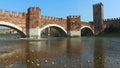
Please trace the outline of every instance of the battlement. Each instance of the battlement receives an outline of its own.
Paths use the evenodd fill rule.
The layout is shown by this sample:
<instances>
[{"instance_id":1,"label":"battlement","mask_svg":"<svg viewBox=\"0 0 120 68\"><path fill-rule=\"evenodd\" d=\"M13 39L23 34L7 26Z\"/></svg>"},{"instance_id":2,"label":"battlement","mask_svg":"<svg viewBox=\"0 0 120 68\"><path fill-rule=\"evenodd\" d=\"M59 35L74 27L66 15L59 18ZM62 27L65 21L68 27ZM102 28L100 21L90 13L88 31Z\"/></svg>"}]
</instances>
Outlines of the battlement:
<instances>
[{"instance_id":1,"label":"battlement","mask_svg":"<svg viewBox=\"0 0 120 68\"><path fill-rule=\"evenodd\" d=\"M107 19L104 20L105 22L110 21L120 21L120 16L119 18L115 18Z\"/></svg>"},{"instance_id":2,"label":"battlement","mask_svg":"<svg viewBox=\"0 0 120 68\"><path fill-rule=\"evenodd\" d=\"M100 2L101 3L93 4L93 6L102 6L104 5Z\"/></svg>"},{"instance_id":3,"label":"battlement","mask_svg":"<svg viewBox=\"0 0 120 68\"><path fill-rule=\"evenodd\" d=\"M67 16L67 19L76 18L80 18L80 16Z\"/></svg>"},{"instance_id":4,"label":"battlement","mask_svg":"<svg viewBox=\"0 0 120 68\"><path fill-rule=\"evenodd\" d=\"M66 19L54 17L46 16L41 16L41 19L49 20L56 21L66 21Z\"/></svg>"},{"instance_id":5,"label":"battlement","mask_svg":"<svg viewBox=\"0 0 120 68\"><path fill-rule=\"evenodd\" d=\"M25 18L26 17L26 13L24 12L21 13L20 11L18 14L14 11L13 10L11 14L10 11L6 10L5 9L4 15L1 9L0 11L0 16L7 17L12 17Z\"/></svg>"},{"instance_id":6,"label":"battlement","mask_svg":"<svg viewBox=\"0 0 120 68\"><path fill-rule=\"evenodd\" d=\"M39 15L41 11L42 10L38 7L32 7L28 8L28 14L35 14Z\"/></svg>"},{"instance_id":7,"label":"battlement","mask_svg":"<svg viewBox=\"0 0 120 68\"><path fill-rule=\"evenodd\" d=\"M80 16L67 16L67 21L76 21L80 22L81 20Z\"/></svg>"}]
</instances>

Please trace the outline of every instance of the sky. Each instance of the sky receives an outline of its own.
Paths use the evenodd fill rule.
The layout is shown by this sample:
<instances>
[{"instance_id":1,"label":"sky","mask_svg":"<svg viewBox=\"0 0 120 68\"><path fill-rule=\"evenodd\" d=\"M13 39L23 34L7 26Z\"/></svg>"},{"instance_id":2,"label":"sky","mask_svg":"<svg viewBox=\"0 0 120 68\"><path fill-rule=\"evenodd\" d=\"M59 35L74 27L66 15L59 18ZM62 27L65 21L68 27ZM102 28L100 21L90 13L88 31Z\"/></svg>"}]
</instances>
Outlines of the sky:
<instances>
[{"instance_id":1,"label":"sky","mask_svg":"<svg viewBox=\"0 0 120 68\"><path fill-rule=\"evenodd\" d=\"M3 11L3 15L5 10L9 10L10 12L14 11L19 12L26 12L27 14L27 9L30 7L40 7L41 9L41 14L44 16L49 16L54 17L65 18L65 20L67 16L72 15L79 15L81 16L81 20L84 21L88 22L89 21L93 21L93 10L92 5L98 3L102 2L104 6L104 17L105 19L110 18L115 18L120 17L120 0L0 0L0 9L4 10Z\"/></svg>"}]
</instances>

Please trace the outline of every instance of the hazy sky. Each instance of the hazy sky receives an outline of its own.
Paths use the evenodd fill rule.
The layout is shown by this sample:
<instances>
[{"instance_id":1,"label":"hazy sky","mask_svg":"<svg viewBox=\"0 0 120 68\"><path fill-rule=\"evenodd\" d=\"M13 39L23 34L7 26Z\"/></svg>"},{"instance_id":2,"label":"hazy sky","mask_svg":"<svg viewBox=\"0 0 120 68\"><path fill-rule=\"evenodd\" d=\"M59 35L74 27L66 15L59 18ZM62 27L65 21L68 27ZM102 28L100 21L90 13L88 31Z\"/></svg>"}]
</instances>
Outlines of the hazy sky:
<instances>
[{"instance_id":1,"label":"hazy sky","mask_svg":"<svg viewBox=\"0 0 120 68\"><path fill-rule=\"evenodd\" d=\"M4 10L3 11L7 10L19 12L27 12L27 8L36 6L41 8L42 12L42 15L47 16L59 17L66 18L66 16L71 15L79 15L81 16L81 20L84 21L92 21L93 19L93 14L92 5L97 3L102 2L104 5L104 16L105 18L109 18L120 17L120 0L0 0L0 9Z\"/></svg>"}]
</instances>

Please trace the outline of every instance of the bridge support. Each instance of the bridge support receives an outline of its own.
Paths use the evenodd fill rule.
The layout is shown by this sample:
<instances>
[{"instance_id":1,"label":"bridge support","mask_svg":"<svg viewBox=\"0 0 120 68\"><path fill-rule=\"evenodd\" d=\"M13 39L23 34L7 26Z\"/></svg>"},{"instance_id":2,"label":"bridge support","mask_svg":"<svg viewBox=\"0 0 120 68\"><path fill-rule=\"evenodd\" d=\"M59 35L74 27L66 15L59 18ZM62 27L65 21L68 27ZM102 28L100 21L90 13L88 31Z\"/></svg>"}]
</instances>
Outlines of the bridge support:
<instances>
[{"instance_id":1,"label":"bridge support","mask_svg":"<svg viewBox=\"0 0 120 68\"><path fill-rule=\"evenodd\" d=\"M80 33L80 31L76 31L72 30L74 31L68 31L67 34L69 37L77 37L81 36Z\"/></svg>"},{"instance_id":2,"label":"bridge support","mask_svg":"<svg viewBox=\"0 0 120 68\"><path fill-rule=\"evenodd\" d=\"M41 35L40 28L38 27L34 28L29 29L29 38L32 39L40 39L41 37L40 33Z\"/></svg>"},{"instance_id":3,"label":"bridge support","mask_svg":"<svg viewBox=\"0 0 120 68\"><path fill-rule=\"evenodd\" d=\"M40 17L41 15L41 9L38 7L30 7L29 9L28 7L28 12L26 22L26 26L28 38L33 39L38 39L42 36L39 34L41 34L40 30L40 26L39 26L41 23Z\"/></svg>"},{"instance_id":4,"label":"bridge support","mask_svg":"<svg viewBox=\"0 0 120 68\"><path fill-rule=\"evenodd\" d=\"M46 29L47 37L50 37L51 35L51 28L50 27Z\"/></svg>"}]
</instances>

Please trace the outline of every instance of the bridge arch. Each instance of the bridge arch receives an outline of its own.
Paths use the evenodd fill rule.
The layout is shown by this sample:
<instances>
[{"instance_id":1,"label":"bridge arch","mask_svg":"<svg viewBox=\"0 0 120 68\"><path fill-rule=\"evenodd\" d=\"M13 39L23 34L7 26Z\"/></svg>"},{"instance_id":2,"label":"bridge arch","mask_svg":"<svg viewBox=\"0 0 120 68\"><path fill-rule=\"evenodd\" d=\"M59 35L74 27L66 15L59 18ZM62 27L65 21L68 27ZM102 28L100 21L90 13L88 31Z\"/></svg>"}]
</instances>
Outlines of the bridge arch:
<instances>
[{"instance_id":1,"label":"bridge arch","mask_svg":"<svg viewBox=\"0 0 120 68\"><path fill-rule=\"evenodd\" d=\"M0 26L3 26L8 27L15 30L20 33L21 37L26 37L26 33L22 31L24 30L20 27L12 23L3 21L0 21Z\"/></svg>"},{"instance_id":2,"label":"bridge arch","mask_svg":"<svg viewBox=\"0 0 120 68\"><path fill-rule=\"evenodd\" d=\"M49 27L57 29L59 32L60 30L60 34L61 33L65 36L67 36L67 32L64 27L61 26L56 24L49 24L45 26L40 29L40 35L42 35L42 31L45 29L49 28Z\"/></svg>"},{"instance_id":3,"label":"bridge arch","mask_svg":"<svg viewBox=\"0 0 120 68\"><path fill-rule=\"evenodd\" d=\"M87 36L87 34L86 33L89 33L91 37L91 35L94 35L94 30L90 26L83 26L80 28L80 35L82 36L83 34L85 34L85 36ZM87 31L84 33L85 30ZM82 33L83 32L83 33ZM89 36L89 35L88 36Z\"/></svg>"}]
</instances>

